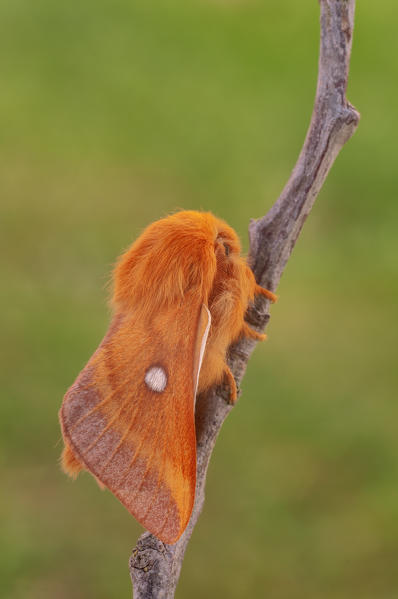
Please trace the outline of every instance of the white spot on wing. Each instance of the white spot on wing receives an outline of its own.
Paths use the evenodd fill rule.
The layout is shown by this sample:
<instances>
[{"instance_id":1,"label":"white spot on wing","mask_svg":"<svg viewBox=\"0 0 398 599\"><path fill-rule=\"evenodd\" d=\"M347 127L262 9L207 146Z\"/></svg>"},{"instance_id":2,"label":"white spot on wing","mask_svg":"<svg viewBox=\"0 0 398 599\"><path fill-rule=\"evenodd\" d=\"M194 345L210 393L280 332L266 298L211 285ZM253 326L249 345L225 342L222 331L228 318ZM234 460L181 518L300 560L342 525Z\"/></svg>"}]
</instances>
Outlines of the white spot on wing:
<instances>
[{"instance_id":1,"label":"white spot on wing","mask_svg":"<svg viewBox=\"0 0 398 599\"><path fill-rule=\"evenodd\" d=\"M211 324L211 316L210 312L205 304L203 304L204 307L207 313L208 318L208 322L202 338L199 357L199 361L195 391L195 397L197 390L198 384L200 371L203 359L206 344Z\"/></svg>"},{"instance_id":2,"label":"white spot on wing","mask_svg":"<svg viewBox=\"0 0 398 599\"><path fill-rule=\"evenodd\" d=\"M158 366L151 366L147 371L145 375L145 382L149 389L155 392L160 393L164 391L167 385L167 376L165 371L162 367Z\"/></svg>"}]
</instances>

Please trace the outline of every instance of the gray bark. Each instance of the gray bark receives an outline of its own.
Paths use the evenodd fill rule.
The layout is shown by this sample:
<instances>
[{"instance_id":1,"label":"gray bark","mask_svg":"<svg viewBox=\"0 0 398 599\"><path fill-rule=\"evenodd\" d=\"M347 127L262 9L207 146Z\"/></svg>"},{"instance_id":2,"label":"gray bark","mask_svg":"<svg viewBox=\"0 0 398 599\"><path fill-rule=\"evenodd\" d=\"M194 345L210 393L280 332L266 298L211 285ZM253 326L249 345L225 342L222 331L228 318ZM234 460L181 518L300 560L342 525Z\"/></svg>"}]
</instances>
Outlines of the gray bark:
<instances>
[{"instance_id":1,"label":"gray bark","mask_svg":"<svg viewBox=\"0 0 398 599\"><path fill-rule=\"evenodd\" d=\"M339 151L353 134L359 121L359 114L345 98L347 84L354 20L355 0L320 0L321 18L320 51L316 97L310 125L302 150L290 177L278 200L264 217L251 221L249 229L250 245L250 263L259 284L271 290L275 290L306 218ZM177 585L186 548L203 506L207 467L220 429L232 407L228 402L228 390L217 388L207 394L198 397L196 407L197 447L197 476L195 504L188 527L175 545L166 545L147 532L141 536L131 556L129 564L135 599L172 599ZM243 339L229 350L229 364L239 385L256 342L249 339ZM247 320L256 329L262 332L269 319L269 301L257 297L255 305L248 311Z\"/></svg>"}]
</instances>

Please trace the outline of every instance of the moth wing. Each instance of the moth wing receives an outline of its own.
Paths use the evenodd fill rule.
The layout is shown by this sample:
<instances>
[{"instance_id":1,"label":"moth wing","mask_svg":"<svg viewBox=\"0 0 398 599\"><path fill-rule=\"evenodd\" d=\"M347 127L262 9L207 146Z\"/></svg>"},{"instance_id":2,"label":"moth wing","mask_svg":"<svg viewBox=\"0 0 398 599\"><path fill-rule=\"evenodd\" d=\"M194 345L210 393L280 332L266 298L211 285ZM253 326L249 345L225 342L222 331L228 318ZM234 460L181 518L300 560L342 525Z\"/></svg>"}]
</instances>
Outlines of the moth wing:
<instances>
[{"instance_id":1,"label":"moth wing","mask_svg":"<svg viewBox=\"0 0 398 599\"><path fill-rule=\"evenodd\" d=\"M116 314L103 341L64 398L60 413L60 417L64 438L80 462L111 490L142 525L166 543L174 543L186 528L194 504L196 477L196 444L194 410L197 382L210 324L210 314L205 304L193 310L189 304L155 315L150 322L143 323L137 315Z\"/></svg>"}]
</instances>

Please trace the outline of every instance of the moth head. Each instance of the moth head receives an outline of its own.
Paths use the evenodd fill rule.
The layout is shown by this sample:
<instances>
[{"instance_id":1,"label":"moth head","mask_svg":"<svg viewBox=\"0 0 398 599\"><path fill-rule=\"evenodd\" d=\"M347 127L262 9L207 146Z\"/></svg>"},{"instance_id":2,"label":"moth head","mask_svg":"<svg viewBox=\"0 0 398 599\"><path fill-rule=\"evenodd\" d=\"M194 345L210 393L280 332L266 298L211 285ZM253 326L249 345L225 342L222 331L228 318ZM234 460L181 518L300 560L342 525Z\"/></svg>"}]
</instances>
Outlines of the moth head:
<instances>
[{"instance_id":1,"label":"moth head","mask_svg":"<svg viewBox=\"0 0 398 599\"><path fill-rule=\"evenodd\" d=\"M214 249L217 262L217 272L214 283L213 294L221 293L227 288L234 291L234 295L240 295L243 306L254 298L255 280L253 274L245 259L241 254L241 246L240 241L235 231L223 221L217 219L217 233L214 245Z\"/></svg>"},{"instance_id":2,"label":"moth head","mask_svg":"<svg viewBox=\"0 0 398 599\"><path fill-rule=\"evenodd\" d=\"M241 251L241 247L239 239L235 231L223 221L219 219L216 219L216 238L214 244L214 249L217 259L222 262L231 263L238 257L240 256Z\"/></svg>"}]
</instances>

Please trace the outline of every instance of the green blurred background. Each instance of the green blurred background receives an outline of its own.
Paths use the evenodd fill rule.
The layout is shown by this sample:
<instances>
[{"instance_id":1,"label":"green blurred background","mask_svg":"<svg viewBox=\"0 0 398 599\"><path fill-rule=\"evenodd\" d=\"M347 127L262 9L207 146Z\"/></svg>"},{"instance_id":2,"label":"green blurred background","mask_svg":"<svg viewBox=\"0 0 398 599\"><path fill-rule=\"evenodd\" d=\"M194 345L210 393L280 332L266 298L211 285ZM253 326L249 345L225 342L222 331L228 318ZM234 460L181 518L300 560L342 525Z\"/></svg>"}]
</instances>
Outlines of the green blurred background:
<instances>
[{"instance_id":1,"label":"green blurred background","mask_svg":"<svg viewBox=\"0 0 398 599\"><path fill-rule=\"evenodd\" d=\"M2 0L0 7L0 171L2 359L0 418L1 519L0 597L10 599L113 599L131 596L127 561L141 529L109 492L101 492L88 474L72 482L60 472L57 461L61 448L57 414L63 394L100 341L109 320L107 283L114 259L148 223L177 208L212 210L237 229L247 250L248 218L262 216L279 195L299 152L309 122L316 83L319 3L293 0L82 0L78 2ZM186 555L177 597L300 599L394 599L398 597L397 298L397 129L397 2L362 0L358 4L348 96L363 114L359 128L334 165L280 283L280 302L273 308L268 341L257 348L243 383L243 396L222 430L209 471L206 505Z\"/></svg>"}]
</instances>

